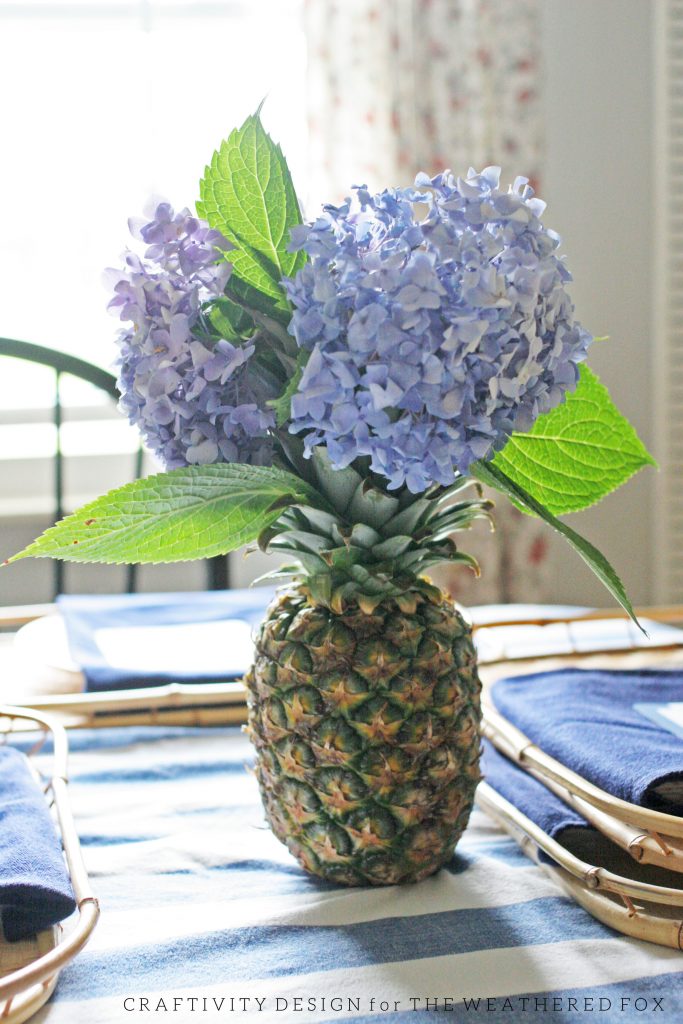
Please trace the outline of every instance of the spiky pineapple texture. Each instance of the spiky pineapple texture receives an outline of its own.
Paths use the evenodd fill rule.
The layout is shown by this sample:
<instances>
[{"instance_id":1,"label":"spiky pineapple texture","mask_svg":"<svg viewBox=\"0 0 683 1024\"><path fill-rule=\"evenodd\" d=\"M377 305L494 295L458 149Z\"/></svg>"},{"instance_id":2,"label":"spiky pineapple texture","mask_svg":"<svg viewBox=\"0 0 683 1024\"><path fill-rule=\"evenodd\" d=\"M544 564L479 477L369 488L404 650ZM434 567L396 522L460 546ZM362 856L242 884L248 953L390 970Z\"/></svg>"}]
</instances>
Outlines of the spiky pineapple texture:
<instances>
[{"instance_id":1,"label":"spiky pineapple texture","mask_svg":"<svg viewBox=\"0 0 683 1024\"><path fill-rule=\"evenodd\" d=\"M270 609L257 637L255 661L245 680L250 696L248 730L256 749L256 771L266 815L273 830L308 871L350 885L414 882L428 876L448 860L468 819L479 774L480 687L470 627L448 599L420 574L429 565L443 561L475 562L457 548L450 534L489 514L489 503L477 498L458 501L459 492L472 483L461 478L449 488L436 487L423 496L387 493L375 480L352 469L333 471L320 451L312 459L316 485L329 501L329 510L289 507L261 539L261 546L291 553L298 561L281 572L298 577Z\"/></svg>"},{"instance_id":2,"label":"spiky pineapple texture","mask_svg":"<svg viewBox=\"0 0 683 1024\"><path fill-rule=\"evenodd\" d=\"M479 774L480 687L469 627L452 605L428 585L402 597L385 599L371 614L352 607L340 614L311 601L305 582L285 592L275 602L258 635L256 661L245 679L250 693L249 730L257 752L256 771L267 817L273 830L308 871L349 885L415 882L427 876L447 862L468 819Z\"/></svg>"}]
</instances>

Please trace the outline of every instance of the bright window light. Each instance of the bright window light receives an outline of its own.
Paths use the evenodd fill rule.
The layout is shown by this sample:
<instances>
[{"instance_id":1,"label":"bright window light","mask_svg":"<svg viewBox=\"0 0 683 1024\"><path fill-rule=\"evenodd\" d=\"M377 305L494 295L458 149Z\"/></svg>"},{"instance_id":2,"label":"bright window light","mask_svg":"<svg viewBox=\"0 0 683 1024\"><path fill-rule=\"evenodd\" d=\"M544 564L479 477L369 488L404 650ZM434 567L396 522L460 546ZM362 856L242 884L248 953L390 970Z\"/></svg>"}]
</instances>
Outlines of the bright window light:
<instances>
[{"instance_id":1,"label":"bright window light","mask_svg":"<svg viewBox=\"0 0 683 1024\"><path fill-rule=\"evenodd\" d=\"M3 287L0 335L38 343L76 354L105 367L112 364L117 321L105 311L107 296L100 277L105 266L118 266L128 240L127 217L140 214L149 195L165 196L178 208L195 204L202 169L221 139L264 99L263 122L285 149L298 189L305 195L305 44L300 22L300 0L137 0L83 0L5 3L0 0L0 89L3 96L3 155L0 173L4 225L0 234L0 277ZM52 381L13 360L4 360L0 381L0 407L7 409L51 403Z\"/></svg>"}]
</instances>

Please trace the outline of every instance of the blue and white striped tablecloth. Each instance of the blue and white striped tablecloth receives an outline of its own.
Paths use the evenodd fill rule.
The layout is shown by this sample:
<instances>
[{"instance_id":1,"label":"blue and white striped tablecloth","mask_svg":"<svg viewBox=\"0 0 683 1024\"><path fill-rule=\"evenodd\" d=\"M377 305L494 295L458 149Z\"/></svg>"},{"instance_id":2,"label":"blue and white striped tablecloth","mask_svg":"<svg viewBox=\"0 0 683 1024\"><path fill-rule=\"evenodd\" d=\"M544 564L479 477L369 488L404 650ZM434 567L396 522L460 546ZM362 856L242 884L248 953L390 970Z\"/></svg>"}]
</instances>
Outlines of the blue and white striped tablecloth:
<instances>
[{"instance_id":1,"label":"blue and white striped tablecloth","mask_svg":"<svg viewBox=\"0 0 683 1024\"><path fill-rule=\"evenodd\" d=\"M433 1021L578 1021L683 1020L683 953L622 937L596 921L566 897L478 810L449 867L421 884L411 887L348 890L308 878L263 824L255 780L244 768L251 756L248 743L237 729L137 729L71 733L71 800L93 884L102 904L102 918L88 947L62 974L55 997L34 1019L42 1024L89 1024L160 1021L179 1024L250 1021L273 1022L352 1021L420 1024Z\"/></svg>"}]
</instances>

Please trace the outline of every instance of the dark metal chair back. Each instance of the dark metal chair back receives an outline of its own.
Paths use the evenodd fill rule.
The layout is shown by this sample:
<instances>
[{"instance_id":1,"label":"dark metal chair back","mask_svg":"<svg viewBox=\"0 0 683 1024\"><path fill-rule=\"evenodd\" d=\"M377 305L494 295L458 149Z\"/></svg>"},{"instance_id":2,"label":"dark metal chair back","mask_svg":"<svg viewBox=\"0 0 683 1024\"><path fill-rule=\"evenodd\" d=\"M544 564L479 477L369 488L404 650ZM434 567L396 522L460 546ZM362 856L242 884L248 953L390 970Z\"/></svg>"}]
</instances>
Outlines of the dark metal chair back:
<instances>
[{"instance_id":1,"label":"dark metal chair back","mask_svg":"<svg viewBox=\"0 0 683 1024\"><path fill-rule=\"evenodd\" d=\"M82 359L36 344L0 337L0 355L21 359L36 364L53 368L55 375L54 397L52 407L56 438L54 460L53 489L55 522L64 517L64 458L61 441L63 410L61 395L62 375L70 375L91 384L117 402L119 398L115 377L107 371ZM207 589L226 589L230 586L228 557L219 556L207 560ZM53 589L55 596L63 591L65 564L60 561L54 561ZM126 579L126 592L130 593L136 590L138 566L132 565L127 568ZM140 445L134 455L133 478L138 479L142 473L144 448Z\"/></svg>"}]
</instances>

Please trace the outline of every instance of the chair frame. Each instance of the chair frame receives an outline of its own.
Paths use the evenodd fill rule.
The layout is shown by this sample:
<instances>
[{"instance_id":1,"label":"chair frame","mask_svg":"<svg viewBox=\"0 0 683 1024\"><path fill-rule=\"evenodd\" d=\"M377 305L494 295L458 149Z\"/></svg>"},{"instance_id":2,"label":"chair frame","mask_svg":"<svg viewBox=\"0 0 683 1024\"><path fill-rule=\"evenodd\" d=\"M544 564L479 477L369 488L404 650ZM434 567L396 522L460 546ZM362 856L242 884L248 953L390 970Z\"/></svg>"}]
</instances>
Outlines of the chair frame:
<instances>
[{"instance_id":1,"label":"chair frame","mask_svg":"<svg viewBox=\"0 0 683 1024\"><path fill-rule=\"evenodd\" d=\"M120 397L115 376L102 368L78 357L35 344L14 339L0 338L0 356L15 358L54 369L55 379L52 422L55 428L56 442L54 468L54 522L59 521L65 515L64 500L64 457L61 444L61 431L63 423L63 407L61 397L61 384L63 375L71 375L92 385L109 396L116 403ZM208 576L208 589L215 590L230 588L229 561L228 556L217 556L207 560ZM65 576L65 563L56 559L53 568L53 595L63 592ZM126 572L126 592L135 591L138 573L138 565L128 565ZM142 474L144 453L143 445L139 445L135 454L134 479L139 479Z\"/></svg>"}]
</instances>

